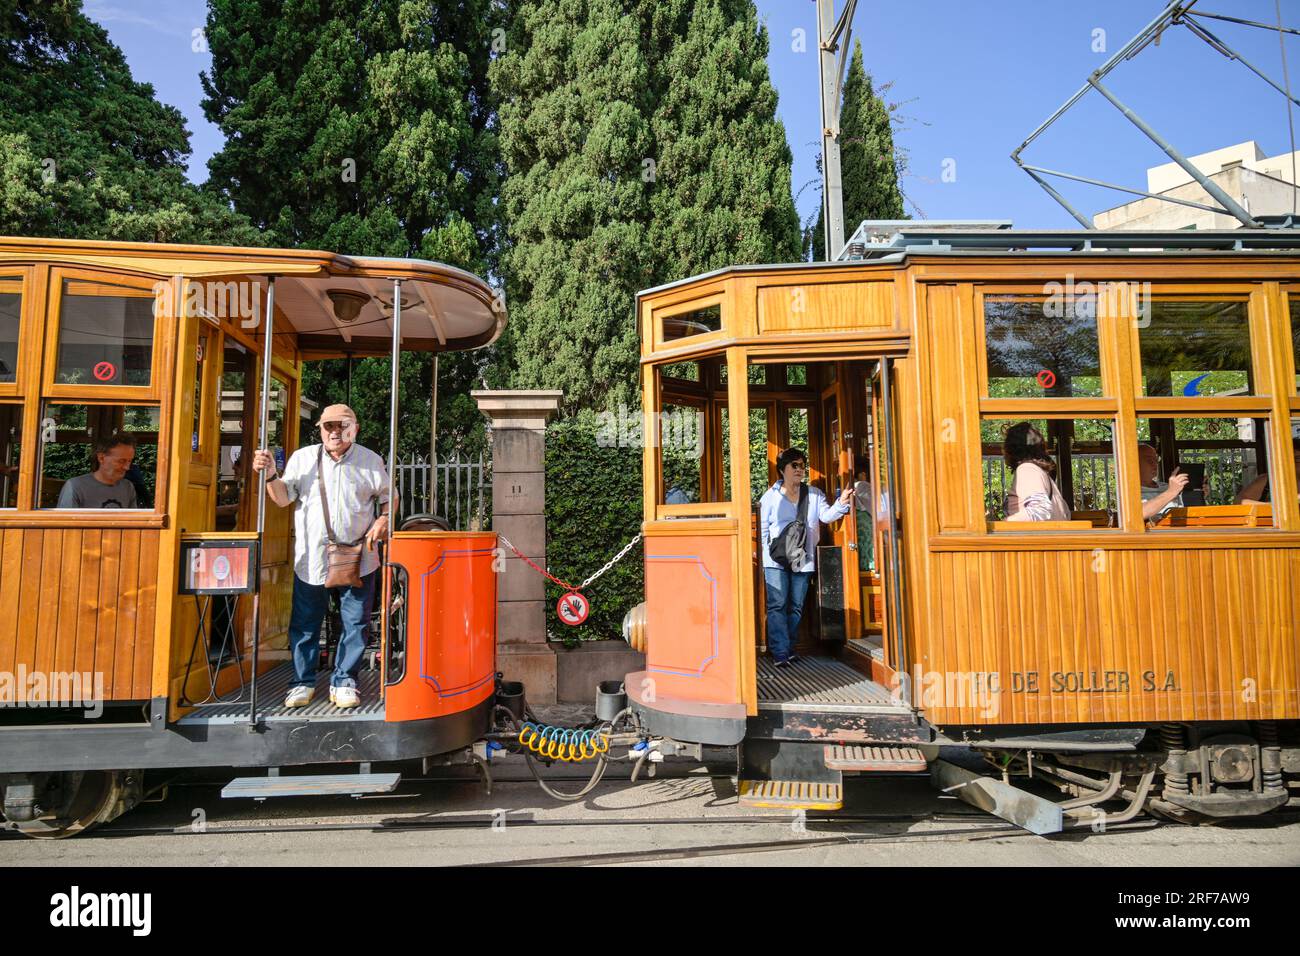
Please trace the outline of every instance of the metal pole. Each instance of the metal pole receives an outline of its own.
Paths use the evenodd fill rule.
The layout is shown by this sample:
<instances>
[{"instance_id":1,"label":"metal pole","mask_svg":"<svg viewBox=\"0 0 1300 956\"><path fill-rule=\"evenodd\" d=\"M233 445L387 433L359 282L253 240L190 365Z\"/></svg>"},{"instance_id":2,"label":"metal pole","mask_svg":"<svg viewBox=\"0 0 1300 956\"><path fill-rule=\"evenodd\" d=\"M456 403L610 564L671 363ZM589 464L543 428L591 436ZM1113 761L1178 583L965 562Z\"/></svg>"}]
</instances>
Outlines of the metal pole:
<instances>
[{"instance_id":1,"label":"metal pole","mask_svg":"<svg viewBox=\"0 0 1300 956\"><path fill-rule=\"evenodd\" d=\"M833 37L834 31L833 0L817 0L819 61L819 84L821 107L823 158L823 176L824 236L827 261L835 261L844 245L843 203L839 139L839 104L837 94L837 68Z\"/></svg>"},{"instance_id":2,"label":"metal pole","mask_svg":"<svg viewBox=\"0 0 1300 956\"><path fill-rule=\"evenodd\" d=\"M263 469L258 476L258 494L256 528L257 538L257 563L252 612L253 621L252 636L250 688L250 708L247 728L253 733L257 726L257 685L260 636L260 609L261 559L263 552L265 523L267 474ZM255 442L251 443L255 449L262 448L266 443L269 415L269 395L273 348L274 278L269 276L266 302L264 352L259 408L258 431Z\"/></svg>"},{"instance_id":3,"label":"metal pole","mask_svg":"<svg viewBox=\"0 0 1300 956\"><path fill-rule=\"evenodd\" d=\"M1257 225L1250 213L1233 200L1225 191L1211 180L1135 113L1124 104L1094 76L1088 82L1101 93L1128 119L1155 143L1177 164L1217 201L1221 204L1224 210L1236 218L1248 228L1253 228Z\"/></svg>"},{"instance_id":4,"label":"metal pole","mask_svg":"<svg viewBox=\"0 0 1300 956\"><path fill-rule=\"evenodd\" d=\"M890 532L890 596L893 609L891 622L894 636L896 670L906 675L909 670L904 655L902 594L901 581L901 559L899 549L897 511L899 492L896 473L892 405L892 359L885 357L880 360L881 400L883 408L883 423L889 503L888 516ZM900 685L906 703L911 704L913 696L905 679Z\"/></svg>"},{"instance_id":5,"label":"metal pole","mask_svg":"<svg viewBox=\"0 0 1300 956\"><path fill-rule=\"evenodd\" d=\"M401 279L394 280L392 353L391 357L390 432L388 466L389 518L386 536L386 549L391 543L391 539L397 515L397 509L393 494L397 451L398 421L399 374L401 335L400 331L401 319Z\"/></svg>"}]
</instances>

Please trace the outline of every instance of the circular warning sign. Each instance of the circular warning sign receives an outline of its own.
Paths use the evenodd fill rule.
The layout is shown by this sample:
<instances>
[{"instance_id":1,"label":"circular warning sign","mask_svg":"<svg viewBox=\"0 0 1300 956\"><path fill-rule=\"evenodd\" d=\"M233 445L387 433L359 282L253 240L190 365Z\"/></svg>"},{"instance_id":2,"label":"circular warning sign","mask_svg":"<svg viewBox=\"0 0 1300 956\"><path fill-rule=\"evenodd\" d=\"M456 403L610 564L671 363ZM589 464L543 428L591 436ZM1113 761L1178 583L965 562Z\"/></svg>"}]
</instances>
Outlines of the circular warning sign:
<instances>
[{"instance_id":1,"label":"circular warning sign","mask_svg":"<svg viewBox=\"0 0 1300 956\"><path fill-rule=\"evenodd\" d=\"M590 610L589 603L586 597L577 591L567 593L560 598L557 604L557 614L562 622L571 626L581 625L587 618Z\"/></svg>"},{"instance_id":2,"label":"circular warning sign","mask_svg":"<svg viewBox=\"0 0 1300 956\"><path fill-rule=\"evenodd\" d=\"M1051 389L1056 383L1056 377L1055 373L1047 369L1043 369L1037 373L1037 380L1041 387L1045 389Z\"/></svg>"},{"instance_id":3,"label":"circular warning sign","mask_svg":"<svg viewBox=\"0 0 1300 956\"><path fill-rule=\"evenodd\" d=\"M116 377L117 371L115 365L110 362L103 361L96 364L93 369L93 374L96 379L103 382L109 381Z\"/></svg>"}]
</instances>

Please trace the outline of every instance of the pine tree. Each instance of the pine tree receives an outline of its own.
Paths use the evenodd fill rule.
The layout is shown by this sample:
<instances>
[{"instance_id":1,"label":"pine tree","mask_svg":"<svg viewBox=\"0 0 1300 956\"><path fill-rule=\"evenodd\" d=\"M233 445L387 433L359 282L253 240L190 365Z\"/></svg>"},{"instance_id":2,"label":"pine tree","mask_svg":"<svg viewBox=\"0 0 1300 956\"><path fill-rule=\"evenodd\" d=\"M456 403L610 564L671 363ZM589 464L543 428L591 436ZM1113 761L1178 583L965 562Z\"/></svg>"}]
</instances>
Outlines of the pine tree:
<instances>
[{"instance_id":1,"label":"pine tree","mask_svg":"<svg viewBox=\"0 0 1300 956\"><path fill-rule=\"evenodd\" d=\"M865 220L906 218L901 191L898 182L898 163L894 144L890 109L874 91L871 78L864 70L861 44L856 42L844 85L840 137L845 239ZM825 260L824 204L807 239L814 262Z\"/></svg>"},{"instance_id":2,"label":"pine tree","mask_svg":"<svg viewBox=\"0 0 1300 956\"><path fill-rule=\"evenodd\" d=\"M511 315L498 380L519 386L562 388L567 410L639 404L634 308L636 290L732 263L787 261L799 255L798 221L790 195L790 158L766 66L767 39L751 0L629 0L620 4L589 0L526 0L516 5L506 52L492 67L493 84L501 101L502 154L509 173L501 195L508 250L503 259Z\"/></svg>"},{"instance_id":3,"label":"pine tree","mask_svg":"<svg viewBox=\"0 0 1300 956\"><path fill-rule=\"evenodd\" d=\"M494 111L486 80L497 8L488 0L332 0L286 5L276 0L210 0L206 33L213 59L211 72L203 76L205 115L227 135L224 147L210 161L211 185L282 245L321 248L354 255L412 256L449 263L482 275L494 268L496 239L495 198L499 184ZM462 393L479 377L487 356L478 352L449 354L439 361L439 449L482 440L481 416ZM431 361L426 355L403 357L403 422L399 445L406 452L427 450ZM366 422L388 422L387 359L362 359L353 367L353 406ZM305 374L305 389L322 400L342 400L346 390L346 363L322 363ZM373 380L384 387L359 387ZM388 439L371 432L373 443Z\"/></svg>"},{"instance_id":4,"label":"pine tree","mask_svg":"<svg viewBox=\"0 0 1300 956\"><path fill-rule=\"evenodd\" d=\"M184 162L191 149L181 113L155 100L152 86L134 81L120 49L110 42L105 31L83 14L80 0L34 0L0 3L0 199L0 234L161 242L260 244L258 233L216 197L199 190L186 180Z\"/></svg>"}]
</instances>

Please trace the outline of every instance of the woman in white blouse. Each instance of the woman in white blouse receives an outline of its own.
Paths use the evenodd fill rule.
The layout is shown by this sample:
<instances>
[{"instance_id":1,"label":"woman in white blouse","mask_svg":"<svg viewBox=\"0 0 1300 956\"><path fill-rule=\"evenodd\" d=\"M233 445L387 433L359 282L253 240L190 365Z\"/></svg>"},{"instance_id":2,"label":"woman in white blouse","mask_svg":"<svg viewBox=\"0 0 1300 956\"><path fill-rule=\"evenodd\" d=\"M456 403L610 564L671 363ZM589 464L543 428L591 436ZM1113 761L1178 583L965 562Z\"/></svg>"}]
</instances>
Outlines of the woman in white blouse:
<instances>
[{"instance_id":1,"label":"woman in white blouse","mask_svg":"<svg viewBox=\"0 0 1300 956\"><path fill-rule=\"evenodd\" d=\"M1007 521L1071 521L1072 512L1054 479L1056 465L1048 453L1044 436L1029 422L1020 422L1008 428L1004 442L1004 458L1007 466L1014 474L1012 491L1006 498Z\"/></svg>"}]
</instances>

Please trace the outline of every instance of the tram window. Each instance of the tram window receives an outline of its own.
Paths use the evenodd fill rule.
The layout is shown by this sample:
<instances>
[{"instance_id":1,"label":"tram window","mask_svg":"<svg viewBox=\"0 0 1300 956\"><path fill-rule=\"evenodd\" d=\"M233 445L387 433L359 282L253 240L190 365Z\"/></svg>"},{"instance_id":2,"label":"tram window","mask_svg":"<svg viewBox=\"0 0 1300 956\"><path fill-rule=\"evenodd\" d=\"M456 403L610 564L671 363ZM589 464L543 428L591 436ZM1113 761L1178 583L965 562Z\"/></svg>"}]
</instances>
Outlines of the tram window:
<instances>
[{"instance_id":1,"label":"tram window","mask_svg":"<svg viewBox=\"0 0 1300 956\"><path fill-rule=\"evenodd\" d=\"M0 383L14 383L16 379L20 322L22 305L21 282L17 277L0 277Z\"/></svg>"},{"instance_id":2,"label":"tram window","mask_svg":"<svg viewBox=\"0 0 1300 956\"><path fill-rule=\"evenodd\" d=\"M807 453L809 432L808 419L809 412L807 408L787 408L787 427L788 447L804 449Z\"/></svg>"},{"instance_id":3,"label":"tram window","mask_svg":"<svg viewBox=\"0 0 1300 956\"><path fill-rule=\"evenodd\" d=\"M17 508L17 495L21 447L21 432L23 409L21 404L12 403L0 405L0 508Z\"/></svg>"},{"instance_id":4,"label":"tram window","mask_svg":"<svg viewBox=\"0 0 1300 956\"><path fill-rule=\"evenodd\" d=\"M662 369L662 376L695 382L700 382L700 371L698 362L681 362L665 365Z\"/></svg>"},{"instance_id":5,"label":"tram window","mask_svg":"<svg viewBox=\"0 0 1300 956\"><path fill-rule=\"evenodd\" d=\"M1142 371L1143 394L1149 396L1205 397L1254 394L1247 302L1243 301L1179 300L1154 300L1145 304L1145 311L1138 324Z\"/></svg>"},{"instance_id":6,"label":"tram window","mask_svg":"<svg viewBox=\"0 0 1300 956\"><path fill-rule=\"evenodd\" d=\"M275 454L278 470L283 471L286 459L287 433L286 427L289 390L289 385L278 378L273 378L269 404L268 423L266 447L270 448Z\"/></svg>"},{"instance_id":7,"label":"tram window","mask_svg":"<svg viewBox=\"0 0 1300 956\"><path fill-rule=\"evenodd\" d=\"M998 296L984 299L986 360L988 392L990 398L1051 397L1098 397L1103 395L1095 297L1082 296L1065 300L1024 296Z\"/></svg>"},{"instance_id":8,"label":"tram window","mask_svg":"<svg viewBox=\"0 0 1300 956\"><path fill-rule=\"evenodd\" d=\"M236 342L227 338L222 355L222 367L219 382L219 412L220 418L215 530L220 531L238 530L241 498L250 470L243 454L245 435L252 432L255 403L250 391L256 379L252 369L253 355Z\"/></svg>"},{"instance_id":9,"label":"tram window","mask_svg":"<svg viewBox=\"0 0 1300 956\"><path fill-rule=\"evenodd\" d=\"M791 385L804 386L808 384L807 365L786 365L786 384Z\"/></svg>"},{"instance_id":10,"label":"tram window","mask_svg":"<svg viewBox=\"0 0 1300 956\"><path fill-rule=\"evenodd\" d=\"M665 342L721 330L721 304L715 304L706 307L665 317L661 320L662 324L662 338Z\"/></svg>"},{"instance_id":11,"label":"tram window","mask_svg":"<svg viewBox=\"0 0 1300 956\"><path fill-rule=\"evenodd\" d=\"M1157 528L1206 529L1255 526L1247 515L1215 513L1212 509L1233 505L1267 487L1268 470L1265 421L1257 419L1229 417L1143 417L1138 419L1138 456L1144 517ZM1176 472L1192 478L1179 494L1170 496L1170 479Z\"/></svg>"},{"instance_id":12,"label":"tram window","mask_svg":"<svg viewBox=\"0 0 1300 956\"><path fill-rule=\"evenodd\" d=\"M73 385L150 386L153 349L155 299L152 293L143 289L64 279L60 310L55 383Z\"/></svg>"},{"instance_id":13,"label":"tram window","mask_svg":"<svg viewBox=\"0 0 1300 956\"><path fill-rule=\"evenodd\" d=\"M1118 483L1113 444L1113 422L1105 419L1035 419L1027 422L1045 439L1049 459L1053 467L1052 476L1070 512L1069 518L1061 516L1051 521L1090 522L1094 528L1114 527L1118 522ZM1027 421L1022 419L990 419L981 420L983 497L988 521L1008 521L1008 500L1015 491L1015 470L1008 466L1005 451L1008 430ZM1034 522L1014 519L1025 526L1015 530L1033 530Z\"/></svg>"},{"instance_id":14,"label":"tram window","mask_svg":"<svg viewBox=\"0 0 1300 956\"><path fill-rule=\"evenodd\" d=\"M749 385L765 385L767 381L766 372L766 367L762 365L749 365L747 373ZM721 384L726 384L728 380L728 366L722 363L719 368L719 379Z\"/></svg>"},{"instance_id":15,"label":"tram window","mask_svg":"<svg viewBox=\"0 0 1300 956\"><path fill-rule=\"evenodd\" d=\"M768 413L766 408L756 408L749 411L749 454L751 503L756 503L769 487L768 454L767 440L768 432ZM721 431L723 447L723 477L724 499L731 500L731 450L729 409L723 408L721 412Z\"/></svg>"},{"instance_id":16,"label":"tram window","mask_svg":"<svg viewBox=\"0 0 1300 956\"><path fill-rule=\"evenodd\" d=\"M689 504L702 501L703 480L704 412L701 407L665 403L659 415L659 447L662 469L662 505Z\"/></svg>"},{"instance_id":17,"label":"tram window","mask_svg":"<svg viewBox=\"0 0 1300 956\"><path fill-rule=\"evenodd\" d=\"M42 441L40 507L129 508L152 509L155 503L159 409L155 406L97 405L46 403L41 424ZM129 436L122 444L113 446L114 437Z\"/></svg>"},{"instance_id":18,"label":"tram window","mask_svg":"<svg viewBox=\"0 0 1300 956\"><path fill-rule=\"evenodd\" d=\"M1297 394L1300 394L1300 293L1293 293L1290 300L1289 308L1290 312L1291 332L1293 343L1294 366Z\"/></svg>"}]
</instances>

